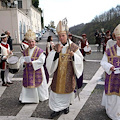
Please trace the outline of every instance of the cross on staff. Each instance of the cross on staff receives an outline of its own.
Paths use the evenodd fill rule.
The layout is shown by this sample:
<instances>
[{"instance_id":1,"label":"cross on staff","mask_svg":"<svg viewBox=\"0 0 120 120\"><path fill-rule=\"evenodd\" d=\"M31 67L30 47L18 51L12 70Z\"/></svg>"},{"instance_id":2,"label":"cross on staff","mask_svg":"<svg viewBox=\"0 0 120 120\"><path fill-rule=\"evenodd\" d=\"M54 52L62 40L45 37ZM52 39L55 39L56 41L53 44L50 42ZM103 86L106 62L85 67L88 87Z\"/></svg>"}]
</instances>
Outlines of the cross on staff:
<instances>
[{"instance_id":1,"label":"cross on staff","mask_svg":"<svg viewBox=\"0 0 120 120\"><path fill-rule=\"evenodd\" d=\"M120 64L119 58L117 62L116 61L117 65L118 67Z\"/></svg>"}]
</instances>

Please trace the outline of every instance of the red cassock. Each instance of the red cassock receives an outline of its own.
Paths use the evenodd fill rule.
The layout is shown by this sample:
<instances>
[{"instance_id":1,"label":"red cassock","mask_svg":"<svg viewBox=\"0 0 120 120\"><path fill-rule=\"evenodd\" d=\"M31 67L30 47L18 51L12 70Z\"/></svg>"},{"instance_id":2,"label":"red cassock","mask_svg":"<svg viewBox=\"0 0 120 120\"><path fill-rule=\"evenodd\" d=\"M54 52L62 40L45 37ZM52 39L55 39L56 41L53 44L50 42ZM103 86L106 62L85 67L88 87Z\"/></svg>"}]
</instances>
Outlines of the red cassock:
<instances>
[{"instance_id":1,"label":"red cassock","mask_svg":"<svg viewBox=\"0 0 120 120\"><path fill-rule=\"evenodd\" d=\"M82 56L84 53L84 47L85 47L87 42L87 38L82 40L81 41L81 48Z\"/></svg>"},{"instance_id":2,"label":"red cassock","mask_svg":"<svg viewBox=\"0 0 120 120\"><path fill-rule=\"evenodd\" d=\"M104 43L105 50L106 52L106 45L108 40L111 39L111 36L109 36L107 37L106 35Z\"/></svg>"}]
</instances>

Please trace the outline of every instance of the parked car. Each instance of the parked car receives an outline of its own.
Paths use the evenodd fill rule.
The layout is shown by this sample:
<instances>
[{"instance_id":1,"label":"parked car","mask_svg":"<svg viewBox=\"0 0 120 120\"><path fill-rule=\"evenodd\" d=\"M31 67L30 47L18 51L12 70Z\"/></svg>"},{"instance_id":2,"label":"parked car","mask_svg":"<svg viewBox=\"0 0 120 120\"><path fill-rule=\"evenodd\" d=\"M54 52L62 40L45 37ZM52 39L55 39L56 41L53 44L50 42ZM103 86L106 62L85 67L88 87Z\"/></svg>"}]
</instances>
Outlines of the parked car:
<instances>
[{"instance_id":1,"label":"parked car","mask_svg":"<svg viewBox=\"0 0 120 120\"><path fill-rule=\"evenodd\" d=\"M40 33L36 33L36 42L39 42L41 39L42 38L42 34Z\"/></svg>"},{"instance_id":2,"label":"parked car","mask_svg":"<svg viewBox=\"0 0 120 120\"><path fill-rule=\"evenodd\" d=\"M47 31L47 28L44 28L45 32Z\"/></svg>"},{"instance_id":3,"label":"parked car","mask_svg":"<svg viewBox=\"0 0 120 120\"><path fill-rule=\"evenodd\" d=\"M44 29L40 32L43 34L46 32Z\"/></svg>"}]
</instances>

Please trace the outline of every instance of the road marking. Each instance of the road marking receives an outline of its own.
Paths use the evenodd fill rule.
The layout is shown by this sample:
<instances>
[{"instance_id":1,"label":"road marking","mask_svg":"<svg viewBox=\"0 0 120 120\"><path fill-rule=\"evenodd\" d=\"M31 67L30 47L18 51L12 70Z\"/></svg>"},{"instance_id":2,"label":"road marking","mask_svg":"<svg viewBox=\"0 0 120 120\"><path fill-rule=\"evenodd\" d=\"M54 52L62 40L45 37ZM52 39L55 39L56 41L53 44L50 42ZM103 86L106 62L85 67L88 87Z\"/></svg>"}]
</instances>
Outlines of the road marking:
<instances>
[{"instance_id":1,"label":"road marking","mask_svg":"<svg viewBox=\"0 0 120 120\"><path fill-rule=\"evenodd\" d=\"M28 117L22 116L18 117L14 116L0 116L0 120L52 120L50 119L38 118L32 117Z\"/></svg>"},{"instance_id":2,"label":"road marking","mask_svg":"<svg viewBox=\"0 0 120 120\"><path fill-rule=\"evenodd\" d=\"M16 116L17 117L21 117L22 116L26 117L30 117L35 110L38 104L25 104Z\"/></svg>"},{"instance_id":3,"label":"road marking","mask_svg":"<svg viewBox=\"0 0 120 120\"><path fill-rule=\"evenodd\" d=\"M100 78L102 75L104 71L102 67L100 67L96 73L92 78L90 81L83 89L80 93L79 96L80 96L80 100L79 102L78 97L76 97L73 103L70 107L70 112L67 114L63 114L57 119L60 120L74 120L79 113L80 111L81 110L88 99L92 92L95 88L98 83Z\"/></svg>"},{"instance_id":4,"label":"road marking","mask_svg":"<svg viewBox=\"0 0 120 120\"><path fill-rule=\"evenodd\" d=\"M0 97L1 97L6 88L7 87L0 86Z\"/></svg>"},{"instance_id":5,"label":"road marking","mask_svg":"<svg viewBox=\"0 0 120 120\"><path fill-rule=\"evenodd\" d=\"M22 78L13 78L10 80L15 81L22 81L24 79Z\"/></svg>"},{"instance_id":6,"label":"road marking","mask_svg":"<svg viewBox=\"0 0 120 120\"><path fill-rule=\"evenodd\" d=\"M13 54L16 53L22 53L20 52L13 52Z\"/></svg>"},{"instance_id":7,"label":"road marking","mask_svg":"<svg viewBox=\"0 0 120 120\"><path fill-rule=\"evenodd\" d=\"M101 60L86 60L84 61L91 62L101 62Z\"/></svg>"}]
</instances>

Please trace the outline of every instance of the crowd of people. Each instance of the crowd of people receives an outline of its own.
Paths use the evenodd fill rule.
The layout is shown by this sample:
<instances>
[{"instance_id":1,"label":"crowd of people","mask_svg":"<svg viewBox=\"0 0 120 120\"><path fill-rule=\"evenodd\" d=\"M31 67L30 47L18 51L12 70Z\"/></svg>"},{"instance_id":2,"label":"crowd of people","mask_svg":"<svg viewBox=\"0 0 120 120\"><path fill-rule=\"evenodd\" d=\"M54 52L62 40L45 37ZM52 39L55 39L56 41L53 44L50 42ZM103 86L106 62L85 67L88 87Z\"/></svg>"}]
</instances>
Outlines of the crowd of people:
<instances>
[{"instance_id":1,"label":"crowd of people","mask_svg":"<svg viewBox=\"0 0 120 120\"><path fill-rule=\"evenodd\" d=\"M69 113L69 107L71 103L71 99L77 88L77 89L81 88L83 81L83 63L86 54L90 54L91 50L86 33L82 34L82 38L78 40L80 41L78 45L73 42L72 34L67 34L69 33L68 26L63 25L61 20L59 22L56 29L58 34L59 42L56 44L54 44L52 36L48 36L46 47L46 51L45 52L40 48L36 46L36 37L35 33L31 30L27 31L22 42L20 46L20 50L22 54L20 58L20 66L23 71L23 75L22 88L19 99L19 102L24 103L39 103L40 101L44 101L49 99L49 108L53 111L50 116L52 118L56 117L62 113L67 114ZM119 81L120 75L120 23L114 30L111 37L111 33L108 29L105 34L104 32L101 33L97 30L95 34L96 42L98 45L97 50L100 51L101 49L101 42L103 45L103 57L101 61L101 65L105 71L106 76L105 77L105 89L102 100L102 105L105 106L106 112L109 117L114 120L120 120L120 80ZM9 87L9 84L13 84L8 75L9 73L9 68L7 62L9 56L13 55L12 39L11 38L10 33L11 32L7 31L1 34L0 53L1 62L0 63L1 72L2 86ZM49 75L53 75L52 80L50 94L48 90Z\"/></svg>"},{"instance_id":2,"label":"crowd of people","mask_svg":"<svg viewBox=\"0 0 120 120\"><path fill-rule=\"evenodd\" d=\"M106 50L106 47L108 43L106 43L110 40L111 41L112 40L113 41L114 40L113 33L114 35L113 31L112 34L110 30L107 30L105 33L104 31L100 32L97 30L96 31L94 35L95 37L96 42L95 40L95 44L97 45L97 51L99 51L100 53L101 49L101 44L102 46L102 51L103 55Z\"/></svg>"}]
</instances>

